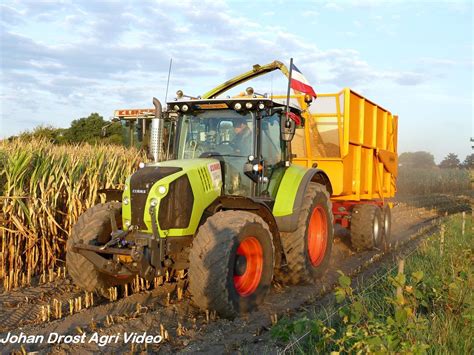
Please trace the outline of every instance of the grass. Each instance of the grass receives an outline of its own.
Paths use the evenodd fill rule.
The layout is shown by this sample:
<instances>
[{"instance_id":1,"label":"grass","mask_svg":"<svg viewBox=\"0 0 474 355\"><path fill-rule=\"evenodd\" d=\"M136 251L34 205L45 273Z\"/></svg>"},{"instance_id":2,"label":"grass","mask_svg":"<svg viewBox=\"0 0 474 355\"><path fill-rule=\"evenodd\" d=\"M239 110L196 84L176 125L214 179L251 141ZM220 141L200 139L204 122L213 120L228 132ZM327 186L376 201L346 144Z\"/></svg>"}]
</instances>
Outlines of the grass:
<instances>
[{"instance_id":1,"label":"grass","mask_svg":"<svg viewBox=\"0 0 474 355\"><path fill-rule=\"evenodd\" d=\"M55 145L45 140L16 140L0 142L0 230L1 236L0 275L6 290L29 282L33 276L43 273L61 263L65 254L65 242L76 220L86 209L103 200L104 196L99 195L97 190L103 188L121 188L126 179L137 166L142 157L140 152L134 149L111 145Z\"/></svg>"},{"instance_id":2,"label":"grass","mask_svg":"<svg viewBox=\"0 0 474 355\"><path fill-rule=\"evenodd\" d=\"M336 304L327 309L315 311L312 315L304 315L297 319L283 319L272 328L271 334L283 347L302 336L306 335L288 351L292 353L327 353L333 351L346 353L363 352L462 353L472 353L474 349L472 334L474 327L474 246L471 220L467 217L464 236L462 232L462 218L459 214L446 218L444 222L446 229L443 238L438 234L422 242L416 252L406 258L404 272L399 274L394 269L383 270L366 283L371 286L357 293L351 287L351 280L346 276L341 274L335 293Z\"/></svg>"}]
</instances>

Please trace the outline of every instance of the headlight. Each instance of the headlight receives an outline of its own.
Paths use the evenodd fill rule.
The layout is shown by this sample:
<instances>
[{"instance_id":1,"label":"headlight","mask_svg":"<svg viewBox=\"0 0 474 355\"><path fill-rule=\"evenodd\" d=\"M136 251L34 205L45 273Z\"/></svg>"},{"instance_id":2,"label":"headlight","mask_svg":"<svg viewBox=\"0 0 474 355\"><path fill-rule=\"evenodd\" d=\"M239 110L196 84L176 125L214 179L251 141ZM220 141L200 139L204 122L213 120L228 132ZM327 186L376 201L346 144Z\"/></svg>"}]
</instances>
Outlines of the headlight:
<instances>
[{"instance_id":1,"label":"headlight","mask_svg":"<svg viewBox=\"0 0 474 355\"><path fill-rule=\"evenodd\" d=\"M262 110L266 107L265 106L263 103L260 103L258 106L259 109Z\"/></svg>"},{"instance_id":2,"label":"headlight","mask_svg":"<svg viewBox=\"0 0 474 355\"><path fill-rule=\"evenodd\" d=\"M186 104L182 106L181 109L183 112L187 112L189 108L188 105L187 106Z\"/></svg>"},{"instance_id":3,"label":"headlight","mask_svg":"<svg viewBox=\"0 0 474 355\"><path fill-rule=\"evenodd\" d=\"M154 198L152 198L150 202L150 204L152 207L156 207L158 203L158 200Z\"/></svg>"},{"instance_id":4,"label":"headlight","mask_svg":"<svg viewBox=\"0 0 474 355\"><path fill-rule=\"evenodd\" d=\"M179 106L178 105L174 105L173 108L175 111L179 111Z\"/></svg>"},{"instance_id":5,"label":"headlight","mask_svg":"<svg viewBox=\"0 0 474 355\"><path fill-rule=\"evenodd\" d=\"M234 105L234 109L236 110L240 110L242 107L243 106L239 103L237 103Z\"/></svg>"},{"instance_id":6,"label":"headlight","mask_svg":"<svg viewBox=\"0 0 474 355\"><path fill-rule=\"evenodd\" d=\"M161 195L165 194L167 190L166 186L165 186L162 185L158 187L158 191Z\"/></svg>"},{"instance_id":7,"label":"headlight","mask_svg":"<svg viewBox=\"0 0 474 355\"><path fill-rule=\"evenodd\" d=\"M126 205L130 204L128 203L130 202L128 197L125 197L123 200L123 204Z\"/></svg>"},{"instance_id":8,"label":"headlight","mask_svg":"<svg viewBox=\"0 0 474 355\"><path fill-rule=\"evenodd\" d=\"M247 101L246 106L247 109L251 109L253 106L254 105L250 102L248 102Z\"/></svg>"}]
</instances>

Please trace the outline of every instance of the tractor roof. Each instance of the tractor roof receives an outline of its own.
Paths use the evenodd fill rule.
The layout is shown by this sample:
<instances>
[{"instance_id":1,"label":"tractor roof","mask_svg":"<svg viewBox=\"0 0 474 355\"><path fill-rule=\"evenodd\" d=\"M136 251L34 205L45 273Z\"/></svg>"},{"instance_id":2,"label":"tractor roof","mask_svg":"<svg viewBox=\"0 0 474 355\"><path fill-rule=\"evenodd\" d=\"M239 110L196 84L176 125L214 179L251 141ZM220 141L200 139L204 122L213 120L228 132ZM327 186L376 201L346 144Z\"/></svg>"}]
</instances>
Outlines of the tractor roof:
<instances>
[{"instance_id":1,"label":"tractor roof","mask_svg":"<svg viewBox=\"0 0 474 355\"><path fill-rule=\"evenodd\" d=\"M275 107L286 107L286 102L281 99L259 97L239 96L241 97L208 99L183 99L167 102L168 110L184 112L199 110L226 109L234 109L238 111L246 111L256 109L261 109ZM290 110L296 113L301 113L301 108L290 102Z\"/></svg>"}]
</instances>

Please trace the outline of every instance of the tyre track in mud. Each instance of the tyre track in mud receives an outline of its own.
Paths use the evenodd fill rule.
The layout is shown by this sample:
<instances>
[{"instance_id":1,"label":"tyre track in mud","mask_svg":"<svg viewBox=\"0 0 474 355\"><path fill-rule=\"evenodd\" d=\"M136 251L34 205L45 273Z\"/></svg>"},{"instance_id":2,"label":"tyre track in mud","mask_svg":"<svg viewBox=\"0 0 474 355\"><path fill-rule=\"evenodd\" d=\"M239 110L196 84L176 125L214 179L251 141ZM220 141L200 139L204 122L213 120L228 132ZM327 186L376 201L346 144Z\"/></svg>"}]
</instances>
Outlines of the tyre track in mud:
<instances>
[{"instance_id":1,"label":"tyre track in mud","mask_svg":"<svg viewBox=\"0 0 474 355\"><path fill-rule=\"evenodd\" d=\"M259 310L251 314L234 320L218 319L214 321L203 312L193 307L188 294L180 303L176 299L176 284L167 284L148 292L135 294L114 302L101 301L102 303L73 315L46 323L24 325L25 321L19 322L13 327L14 321L9 322L11 330L17 334L20 326L25 325L20 329L26 334L47 334L53 332L64 334L78 334L83 331L90 333L98 330L102 334L115 334L133 331L159 335L165 329L169 334L170 339L162 344L144 347L121 343L109 345L105 348L92 344L70 345L65 344L49 346L49 351L121 351L140 350L173 352L177 351L232 352L243 347L258 347L261 337L271 325L270 315L276 314L280 317L285 314L290 315L315 302L329 292L336 283L338 275L336 269L355 276L362 271L368 273L371 269L375 271L380 260L397 254L401 249L397 248L388 255L375 251L354 253L347 242L346 230L338 229L333 250L330 270L317 285L305 285L288 287L275 284L271 293ZM436 211L401 204L393 209L393 244L407 243L413 235L419 235L421 230L431 227L433 222L439 217ZM38 345L25 345L25 350L29 351L44 350L48 344ZM10 319L16 320L26 313L23 309L9 314ZM10 351L19 349L19 345L11 345L3 350ZM55 296L54 287L46 293L50 297ZM78 291L68 291L66 286L66 297ZM5 335L5 330L1 330L0 338ZM29 306L39 308L38 303ZM168 294L172 296L168 305ZM1 316L0 321L5 320L6 316Z\"/></svg>"},{"instance_id":2,"label":"tyre track in mud","mask_svg":"<svg viewBox=\"0 0 474 355\"><path fill-rule=\"evenodd\" d=\"M53 282L45 283L37 286L21 288L10 291L4 292L0 295L0 332L4 332L8 330L13 329L26 324L35 322L40 316L40 306L48 304L52 298L63 300L76 297L82 293L70 285L70 280L63 279L58 279Z\"/></svg>"}]
</instances>

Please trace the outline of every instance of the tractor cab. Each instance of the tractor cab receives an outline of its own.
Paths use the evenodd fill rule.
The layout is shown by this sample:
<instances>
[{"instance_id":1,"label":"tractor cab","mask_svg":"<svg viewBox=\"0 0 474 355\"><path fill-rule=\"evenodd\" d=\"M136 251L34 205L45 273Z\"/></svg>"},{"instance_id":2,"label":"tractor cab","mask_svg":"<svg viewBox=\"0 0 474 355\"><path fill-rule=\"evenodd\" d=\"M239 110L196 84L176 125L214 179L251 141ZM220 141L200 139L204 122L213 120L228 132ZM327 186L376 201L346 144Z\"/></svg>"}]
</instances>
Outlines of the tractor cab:
<instances>
[{"instance_id":1,"label":"tractor cab","mask_svg":"<svg viewBox=\"0 0 474 355\"><path fill-rule=\"evenodd\" d=\"M228 195L236 195L257 198L275 198L279 181L284 171L285 167L289 165L290 145L296 125L302 123L299 109L295 107L290 107L291 115L286 115L286 105L264 97L239 97L239 98L195 100L178 101L168 102L168 111L177 114L177 119L174 158L179 160L184 159L209 158L216 159L221 162L223 194Z\"/></svg>"}]
</instances>

